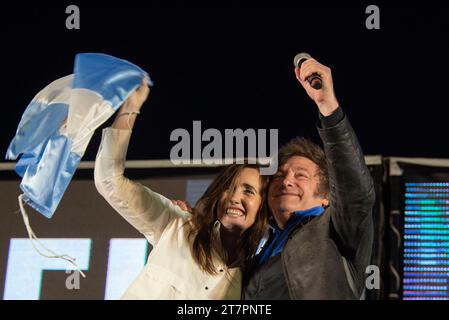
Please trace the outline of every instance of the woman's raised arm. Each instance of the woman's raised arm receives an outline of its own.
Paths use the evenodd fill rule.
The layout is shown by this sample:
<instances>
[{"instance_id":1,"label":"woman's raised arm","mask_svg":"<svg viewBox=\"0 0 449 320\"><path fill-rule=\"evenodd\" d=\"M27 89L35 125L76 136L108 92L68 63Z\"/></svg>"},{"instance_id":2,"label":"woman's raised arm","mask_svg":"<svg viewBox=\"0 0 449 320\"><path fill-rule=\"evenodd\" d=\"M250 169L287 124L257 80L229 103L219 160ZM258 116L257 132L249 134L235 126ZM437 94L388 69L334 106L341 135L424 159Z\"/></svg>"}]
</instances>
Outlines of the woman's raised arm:
<instances>
[{"instance_id":1,"label":"woman's raised arm","mask_svg":"<svg viewBox=\"0 0 449 320\"><path fill-rule=\"evenodd\" d=\"M133 112L137 113L148 96L149 90L144 82L126 101L120 109L112 126L103 130L101 143L96 158L94 176L97 190L117 212L146 237L153 246L157 243L163 231L169 223L178 217L188 215L169 200L139 183L132 181L124 176L126 154L136 116Z\"/></svg>"}]
</instances>

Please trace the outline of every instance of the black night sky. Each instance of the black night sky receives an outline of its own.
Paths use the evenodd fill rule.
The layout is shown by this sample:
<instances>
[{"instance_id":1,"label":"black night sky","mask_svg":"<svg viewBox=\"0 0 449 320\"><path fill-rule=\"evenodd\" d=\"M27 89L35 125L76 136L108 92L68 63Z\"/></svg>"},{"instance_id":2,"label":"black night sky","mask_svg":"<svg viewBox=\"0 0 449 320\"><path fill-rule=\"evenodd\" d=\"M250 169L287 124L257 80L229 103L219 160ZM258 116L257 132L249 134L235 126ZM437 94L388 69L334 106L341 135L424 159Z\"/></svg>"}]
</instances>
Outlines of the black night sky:
<instances>
[{"instance_id":1,"label":"black night sky","mask_svg":"<svg viewBox=\"0 0 449 320\"><path fill-rule=\"evenodd\" d=\"M353 6L317 4L310 7L299 2L296 7L245 7L234 5L227 7L156 6L149 2L91 3L74 1L50 6L32 2L25 4L16 3L1 12L2 68L1 149L4 155L26 107L35 94L52 81L73 72L74 54L82 52L102 52L131 61L150 73L155 85L136 124L127 159L167 159L174 142L170 142L170 132L178 127L192 131L192 121L201 120L203 129L216 128L224 132L225 128L279 129L279 144L284 143L297 135L305 135L319 142L315 126L317 119L317 109L294 77L292 59L296 53L306 51L332 69L337 97L352 123L366 155L449 158L448 134L449 116L448 60L449 54L449 9L438 2L403 2L393 6L380 3L380 30L368 30L365 25L367 5L376 3L359 3ZM67 30L65 7L75 3L80 7L81 30ZM101 134L98 128L83 160L94 160ZM103 125L110 125L112 119Z\"/></svg>"}]
</instances>

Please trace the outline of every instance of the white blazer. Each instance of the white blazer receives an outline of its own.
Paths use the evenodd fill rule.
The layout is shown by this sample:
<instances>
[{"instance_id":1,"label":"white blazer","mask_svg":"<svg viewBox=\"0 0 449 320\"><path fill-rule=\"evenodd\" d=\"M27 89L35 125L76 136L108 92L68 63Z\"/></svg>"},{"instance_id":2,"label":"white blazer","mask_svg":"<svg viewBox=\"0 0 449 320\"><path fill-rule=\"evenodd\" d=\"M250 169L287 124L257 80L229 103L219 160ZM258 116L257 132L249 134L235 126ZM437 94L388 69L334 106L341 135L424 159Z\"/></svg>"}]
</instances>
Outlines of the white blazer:
<instances>
[{"instance_id":1,"label":"white blazer","mask_svg":"<svg viewBox=\"0 0 449 320\"><path fill-rule=\"evenodd\" d=\"M191 244L186 237L190 228L190 214L173 205L170 200L142 185L124 177L124 167L127 150L132 131L110 128L103 129L101 144L96 157L94 177L97 189L112 207L140 232L142 233L153 247L144 268L122 297L122 299L240 299L242 277L240 268L229 268L216 257L214 263L220 272L215 277L201 270L192 254ZM220 224L218 220L213 231L219 233Z\"/></svg>"}]
</instances>

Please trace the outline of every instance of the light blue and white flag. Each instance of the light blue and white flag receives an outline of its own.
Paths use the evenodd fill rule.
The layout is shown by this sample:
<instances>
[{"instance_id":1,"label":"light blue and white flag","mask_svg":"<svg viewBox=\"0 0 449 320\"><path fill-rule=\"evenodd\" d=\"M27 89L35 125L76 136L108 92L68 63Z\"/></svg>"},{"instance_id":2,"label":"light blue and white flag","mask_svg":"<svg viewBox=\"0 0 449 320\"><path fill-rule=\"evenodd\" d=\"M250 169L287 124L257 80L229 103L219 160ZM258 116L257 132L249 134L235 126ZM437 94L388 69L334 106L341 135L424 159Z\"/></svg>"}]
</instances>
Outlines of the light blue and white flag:
<instances>
[{"instance_id":1,"label":"light blue and white flag","mask_svg":"<svg viewBox=\"0 0 449 320\"><path fill-rule=\"evenodd\" d=\"M23 178L20 187L23 192L23 201L48 218L52 217L80 161L95 130L113 114L133 91L140 85L145 76L149 78L147 73L135 65L128 62L105 54L86 53L77 55L75 61L74 74L58 79L50 84L35 96L23 114L16 133L7 151L6 159L15 160L18 156L22 155L16 165L16 172ZM148 80L150 87L152 82Z\"/></svg>"},{"instance_id":2,"label":"light blue and white flag","mask_svg":"<svg viewBox=\"0 0 449 320\"><path fill-rule=\"evenodd\" d=\"M32 245L40 255L50 258L61 258L73 264L83 276L85 276L76 263L75 259L65 254L58 254L47 248L37 237L31 227L24 206L24 202L48 218L52 217L77 168L91 138L97 128L113 115L132 92L147 78L149 86L153 85L148 74L137 66L127 61L103 54L93 53L85 53L76 55L74 73L54 81L36 95L26 109L18 126L16 133L6 153L6 159L13 160L20 158L16 165L16 171L22 178L20 187L23 192L19 197L20 210ZM41 251L36 245L37 244L46 251Z\"/></svg>"}]
</instances>

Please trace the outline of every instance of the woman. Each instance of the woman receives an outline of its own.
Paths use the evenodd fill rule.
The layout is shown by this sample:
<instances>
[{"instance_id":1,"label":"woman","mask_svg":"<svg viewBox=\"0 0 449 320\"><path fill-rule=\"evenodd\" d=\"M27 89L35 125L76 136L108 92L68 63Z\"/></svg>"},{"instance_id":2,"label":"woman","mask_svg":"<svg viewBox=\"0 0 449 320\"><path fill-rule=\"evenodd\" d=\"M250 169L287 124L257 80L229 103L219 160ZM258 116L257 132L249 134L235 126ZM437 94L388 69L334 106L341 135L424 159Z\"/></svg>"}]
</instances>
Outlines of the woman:
<instances>
[{"instance_id":1,"label":"woman","mask_svg":"<svg viewBox=\"0 0 449 320\"><path fill-rule=\"evenodd\" d=\"M131 181L123 176L126 153L134 121L149 93L149 89L143 80L142 85L128 98L119 111L111 128L104 129L101 143L95 163L95 183L98 191L124 218L146 237L153 247L148 258L147 264L125 293L122 299L240 299L242 278L240 268L248 258L254 255L266 226L266 211L262 209L265 196L266 179L261 176L257 167L248 165L232 165L224 169L214 180L199 201L191 214L174 204L170 200L140 184Z\"/></svg>"}]
</instances>

